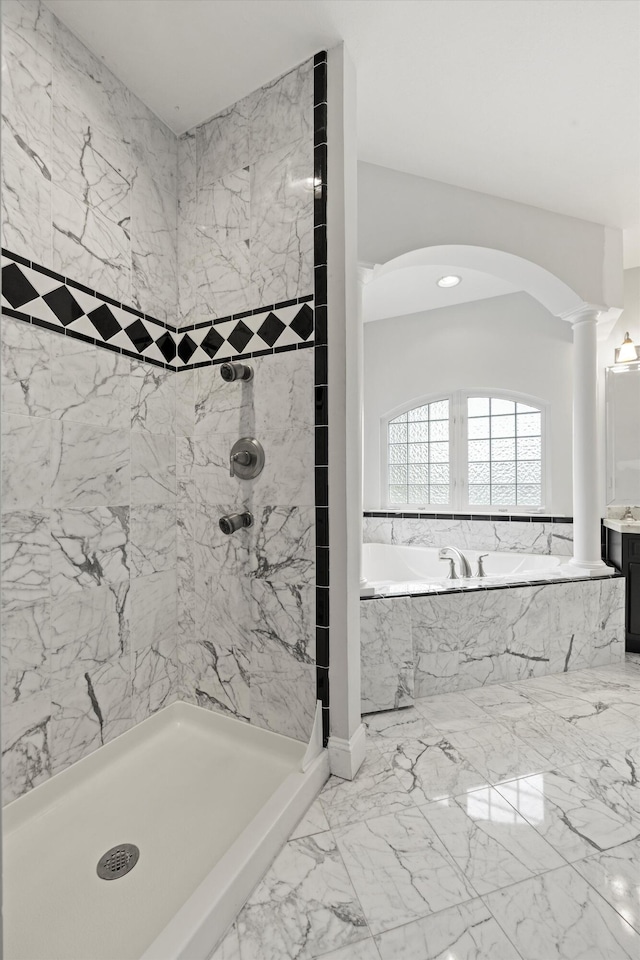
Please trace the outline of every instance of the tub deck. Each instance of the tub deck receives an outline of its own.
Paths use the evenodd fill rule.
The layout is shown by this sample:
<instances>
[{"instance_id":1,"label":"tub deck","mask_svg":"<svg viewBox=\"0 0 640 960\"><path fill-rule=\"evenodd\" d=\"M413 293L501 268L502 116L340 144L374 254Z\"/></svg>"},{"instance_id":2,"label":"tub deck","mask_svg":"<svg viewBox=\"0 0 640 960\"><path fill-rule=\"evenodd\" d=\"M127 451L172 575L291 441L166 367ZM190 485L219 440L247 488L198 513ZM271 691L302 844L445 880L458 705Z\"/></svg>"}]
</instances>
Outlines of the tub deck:
<instances>
[{"instance_id":1,"label":"tub deck","mask_svg":"<svg viewBox=\"0 0 640 960\"><path fill-rule=\"evenodd\" d=\"M5 956L17 960L132 960L141 956L290 775L300 771L306 745L192 706L177 702L4 809L4 877ZM135 843L140 849L140 860L132 872L114 881L99 880L95 868L100 855L120 842Z\"/></svg>"}]
</instances>

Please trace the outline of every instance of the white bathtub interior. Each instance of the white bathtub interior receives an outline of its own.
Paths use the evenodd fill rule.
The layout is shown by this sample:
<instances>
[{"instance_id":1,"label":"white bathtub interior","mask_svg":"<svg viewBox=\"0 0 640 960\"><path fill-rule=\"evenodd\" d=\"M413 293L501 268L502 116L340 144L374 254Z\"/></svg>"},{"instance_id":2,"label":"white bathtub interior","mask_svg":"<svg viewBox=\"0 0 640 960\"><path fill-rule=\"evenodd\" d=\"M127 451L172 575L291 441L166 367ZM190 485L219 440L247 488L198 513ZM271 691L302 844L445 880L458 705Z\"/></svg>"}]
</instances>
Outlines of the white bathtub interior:
<instances>
[{"instance_id":1,"label":"white bathtub interior","mask_svg":"<svg viewBox=\"0 0 640 960\"><path fill-rule=\"evenodd\" d=\"M141 957L153 942L153 960L182 956L204 960L314 797L329 773L324 751L302 772L307 745L191 705L176 703L4 808L4 879L5 956L14 960L129 960ZM100 855L122 842L138 845L141 859L130 873L113 882L99 879L95 870Z\"/></svg>"},{"instance_id":2,"label":"white bathtub interior","mask_svg":"<svg viewBox=\"0 0 640 960\"><path fill-rule=\"evenodd\" d=\"M447 580L448 562L438 559L438 548L371 543L363 544L363 576L369 587L381 584L420 582L436 583ZM556 556L509 552L494 552L466 549L462 551L471 564L472 571L476 572L478 559L482 554L486 578L511 576L534 577L559 572L569 558Z\"/></svg>"}]
</instances>

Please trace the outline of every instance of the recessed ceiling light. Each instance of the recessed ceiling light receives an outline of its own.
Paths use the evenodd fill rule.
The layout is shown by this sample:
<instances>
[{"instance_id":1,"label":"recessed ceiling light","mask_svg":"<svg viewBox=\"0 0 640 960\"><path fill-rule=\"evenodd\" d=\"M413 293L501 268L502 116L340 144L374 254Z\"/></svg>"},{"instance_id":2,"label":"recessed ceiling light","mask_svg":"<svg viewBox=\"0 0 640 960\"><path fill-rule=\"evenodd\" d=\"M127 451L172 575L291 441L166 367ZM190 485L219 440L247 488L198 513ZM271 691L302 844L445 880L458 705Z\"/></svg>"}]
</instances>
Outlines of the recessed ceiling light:
<instances>
[{"instance_id":1,"label":"recessed ceiling light","mask_svg":"<svg viewBox=\"0 0 640 960\"><path fill-rule=\"evenodd\" d=\"M455 287L460 283L462 279L460 276L452 275L448 275L442 277L437 280L437 286L444 288Z\"/></svg>"}]
</instances>

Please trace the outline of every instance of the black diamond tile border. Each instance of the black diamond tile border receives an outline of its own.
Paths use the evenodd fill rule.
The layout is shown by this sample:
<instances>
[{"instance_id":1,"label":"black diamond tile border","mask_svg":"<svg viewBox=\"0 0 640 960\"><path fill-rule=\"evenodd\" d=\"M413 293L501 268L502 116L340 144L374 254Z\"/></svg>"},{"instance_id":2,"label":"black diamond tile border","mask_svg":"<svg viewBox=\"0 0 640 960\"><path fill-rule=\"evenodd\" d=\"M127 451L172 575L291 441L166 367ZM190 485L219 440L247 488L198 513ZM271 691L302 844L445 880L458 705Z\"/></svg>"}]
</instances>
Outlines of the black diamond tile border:
<instances>
[{"instance_id":1,"label":"black diamond tile border","mask_svg":"<svg viewBox=\"0 0 640 960\"><path fill-rule=\"evenodd\" d=\"M2 250L2 313L98 346L177 371L243 358L261 356L313 346L314 318L313 295L178 329L98 293L71 279L62 277L47 268Z\"/></svg>"}]
</instances>

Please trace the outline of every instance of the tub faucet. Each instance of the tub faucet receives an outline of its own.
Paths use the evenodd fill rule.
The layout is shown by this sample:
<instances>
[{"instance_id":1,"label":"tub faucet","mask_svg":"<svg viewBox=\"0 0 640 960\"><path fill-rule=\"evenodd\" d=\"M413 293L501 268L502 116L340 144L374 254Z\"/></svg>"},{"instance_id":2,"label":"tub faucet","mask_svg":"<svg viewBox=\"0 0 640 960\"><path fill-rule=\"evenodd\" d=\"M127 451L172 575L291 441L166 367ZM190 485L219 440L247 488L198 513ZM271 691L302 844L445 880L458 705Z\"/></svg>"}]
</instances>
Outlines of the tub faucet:
<instances>
[{"instance_id":1,"label":"tub faucet","mask_svg":"<svg viewBox=\"0 0 640 960\"><path fill-rule=\"evenodd\" d=\"M451 559L456 558L459 563L461 576L464 578L470 578L472 575L471 569L467 559L457 548L451 547L440 548L438 555L439 559Z\"/></svg>"}]
</instances>

